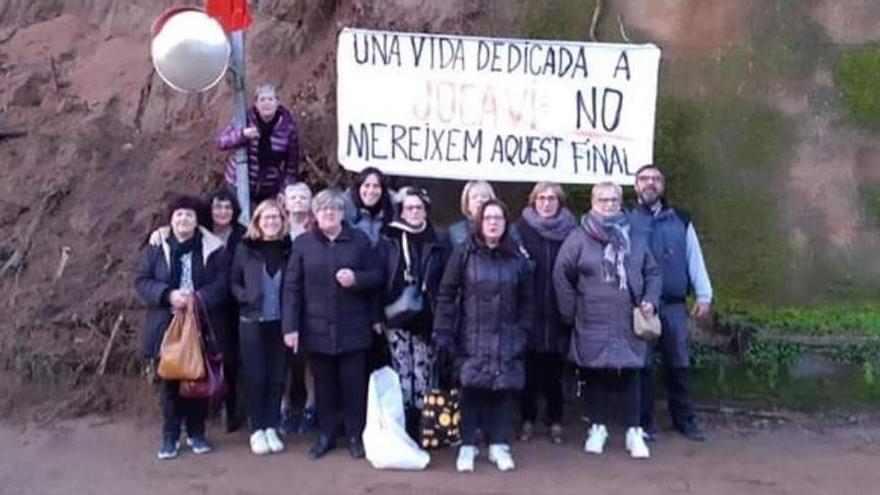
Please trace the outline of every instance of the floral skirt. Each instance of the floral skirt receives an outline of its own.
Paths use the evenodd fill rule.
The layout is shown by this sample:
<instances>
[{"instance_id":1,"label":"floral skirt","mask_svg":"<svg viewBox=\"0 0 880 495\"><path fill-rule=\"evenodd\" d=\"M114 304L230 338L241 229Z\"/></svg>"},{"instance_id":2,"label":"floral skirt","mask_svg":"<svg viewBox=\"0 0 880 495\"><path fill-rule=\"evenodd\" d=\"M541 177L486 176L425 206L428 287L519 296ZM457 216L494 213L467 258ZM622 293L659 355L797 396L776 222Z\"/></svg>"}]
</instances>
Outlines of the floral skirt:
<instances>
[{"instance_id":1,"label":"floral skirt","mask_svg":"<svg viewBox=\"0 0 880 495\"><path fill-rule=\"evenodd\" d=\"M404 407L419 409L423 408L423 399L425 394L433 385L433 371L435 356L435 351L430 340L404 329L394 329L388 328L386 334L391 356L391 363L393 368L398 374L400 378Z\"/></svg>"}]
</instances>

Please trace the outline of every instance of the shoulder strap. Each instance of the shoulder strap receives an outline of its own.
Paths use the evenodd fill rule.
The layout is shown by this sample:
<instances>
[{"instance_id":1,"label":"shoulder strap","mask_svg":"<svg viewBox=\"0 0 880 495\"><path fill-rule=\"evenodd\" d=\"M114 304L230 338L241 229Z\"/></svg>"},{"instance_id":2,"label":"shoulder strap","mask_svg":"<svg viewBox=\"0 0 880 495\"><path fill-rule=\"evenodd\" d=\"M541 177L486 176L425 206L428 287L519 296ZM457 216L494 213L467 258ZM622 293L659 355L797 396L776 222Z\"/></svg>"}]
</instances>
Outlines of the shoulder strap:
<instances>
[{"instance_id":1,"label":"shoulder strap","mask_svg":"<svg viewBox=\"0 0 880 495\"><path fill-rule=\"evenodd\" d=\"M404 260L405 264L404 275L404 282L411 283L414 279L412 272L412 264L409 249L408 237L407 232L403 231L401 237L401 241Z\"/></svg>"}]
</instances>

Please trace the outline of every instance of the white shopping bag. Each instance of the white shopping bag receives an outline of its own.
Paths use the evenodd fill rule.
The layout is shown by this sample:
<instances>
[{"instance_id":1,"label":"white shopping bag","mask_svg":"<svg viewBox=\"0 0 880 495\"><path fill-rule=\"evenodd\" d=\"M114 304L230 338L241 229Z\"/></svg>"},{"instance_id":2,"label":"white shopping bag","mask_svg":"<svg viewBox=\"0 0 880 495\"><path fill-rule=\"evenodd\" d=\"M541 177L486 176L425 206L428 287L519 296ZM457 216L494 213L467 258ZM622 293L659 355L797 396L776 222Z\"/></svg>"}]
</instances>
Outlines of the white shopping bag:
<instances>
[{"instance_id":1,"label":"white shopping bag","mask_svg":"<svg viewBox=\"0 0 880 495\"><path fill-rule=\"evenodd\" d=\"M362 437L367 460L377 469L423 470L430 461L430 455L419 447L417 443L409 437L405 429L405 417L399 377L394 370L387 366L372 372L369 382L366 424Z\"/></svg>"}]
</instances>

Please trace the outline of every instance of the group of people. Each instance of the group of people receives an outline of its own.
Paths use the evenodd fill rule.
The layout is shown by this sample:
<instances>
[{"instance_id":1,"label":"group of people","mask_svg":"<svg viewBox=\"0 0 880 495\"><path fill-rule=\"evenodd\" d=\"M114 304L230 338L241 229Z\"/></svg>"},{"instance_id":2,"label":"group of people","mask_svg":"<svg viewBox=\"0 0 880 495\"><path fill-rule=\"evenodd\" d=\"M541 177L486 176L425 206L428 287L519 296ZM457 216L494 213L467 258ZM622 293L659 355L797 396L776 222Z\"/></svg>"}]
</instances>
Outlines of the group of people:
<instances>
[{"instance_id":1,"label":"group of people","mask_svg":"<svg viewBox=\"0 0 880 495\"><path fill-rule=\"evenodd\" d=\"M473 471L481 440L488 444L488 459L503 471L515 469L510 445L515 409L520 409L519 440L528 441L536 434L538 396L546 397L545 423L551 443L563 443L563 370L566 359L575 365L583 381L590 424L583 450L600 455L606 445L615 398L622 398L626 448L633 458L649 458L648 442L656 439L652 379L653 349L662 355L669 393L669 407L675 429L692 440L703 440L689 396L686 296L696 294L695 316L707 316L713 294L695 230L687 215L665 203L663 174L657 165L645 165L636 174L637 205L623 210L621 186L603 182L592 187L590 210L578 220L566 206L564 190L557 183L536 183L520 216L515 219L487 181L472 181L463 186L460 205L464 218L442 233L431 221L432 201L425 190L407 186L392 192L382 171L369 167L358 174L348 190L326 189L315 194L298 178L295 123L270 86L260 86L245 130L225 129L220 138L221 148L247 147L254 210L247 229L237 224L239 205L227 187L208 198L209 214L203 213L200 199L182 196L170 202L167 225L153 232L140 262L134 286L148 307L143 345L145 359L156 361L162 337L174 313L196 303L204 306L221 345L229 390L224 400L228 430L237 426L235 381L241 372L253 454L263 455L283 451L285 412L292 408L289 392L294 381L306 390L304 418L317 419L319 434L308 455L316 460L335 448L341 433L352 458L365 457L361 436L366 416L367 381L370 370L389 363L400 376L408 432L416 438L423 395L437 383L439 373L450 373L461 390L461 441L456 462L458 472ZM209 401L180 397L178 381L161 381L164 424L159 459L176 458L184 426L188 445L197 454L212 450L204 434ZM639 339L633 331L633 308L647 316L659 315L664 331L656 344ZM416 310L402 313L394 309L413 296L421 301ZM226 180L235 182L233 167Z\"/></svg>"}]
</instances>

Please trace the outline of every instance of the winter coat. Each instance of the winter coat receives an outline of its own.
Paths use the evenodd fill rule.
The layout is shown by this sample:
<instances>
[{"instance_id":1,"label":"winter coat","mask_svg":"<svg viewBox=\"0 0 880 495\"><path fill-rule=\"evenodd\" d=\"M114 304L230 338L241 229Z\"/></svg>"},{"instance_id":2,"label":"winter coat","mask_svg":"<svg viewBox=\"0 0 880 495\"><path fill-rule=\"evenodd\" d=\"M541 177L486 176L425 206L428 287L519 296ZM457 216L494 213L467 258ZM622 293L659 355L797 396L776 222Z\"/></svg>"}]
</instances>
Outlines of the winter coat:
<instances>
[{"instance_id":1,"label":"winter coat","mask_svg":"<svg viewBox=\"0 0 880 495\"><path fill-rule=\"evenodd\" d=\"M279 105L280 118L273 130L271 138L272 151L279 156L279 167L265 168L261 169L259 161L259 138L249 139L245 138L241 129L236 129L234 122L230 122L221 132L216 140L219 150L230 151L242 146L246 146L250 193L252 198L258 195L264 197L274 196L283 190L284 186L298 181L299 148L296 120L287 108ZM236 183L236 172L234 152L230 152L225 174L225 180L229 185L234 187ZM256 126L256 119L260 118L254 106L247 113L246 127Z\"/></svg>"},{"instance_id":2,"label":"winter coat","mask_svg":"<svg viewBox=\"0 0 880 495\"><path fill-rule=\"evenodd\" d=\"M240 348L238 333L239 311L239 303L230 295L220 309L222 316L214 327L225 361L229 362L239 360ZM225 248L227 261L231 267L236 249L247 229L236 221L233 225L233 229L226 241Z\"/></svg>"},{"instance_id":3,"label":"winter coat","mask_svg":"<svg viewBox=\"0 0 880 495\"><path fill-rule=\"evenodd\" d=\"M521 390L525 381L525 353L533 309L532 288L529 279L527 263L508 239L492 250L474 236L465 243L454 248L438 290L434 328L436 342L455 341L456 366L462 386L493 390Z\"/></svg>"},{"instance_id":4,"label":"winter coat","mask_svg":"<svg viewBox=\"0 0 880 495\"><path fill-rule=\"evenodd\" d=\"M574 325L568 357L578 366L588 368L640 368L644 366L646 353L646 343L635 336L632 324L634 302L647 301L658 307L662 284L660 273L644 236L631 232L631 250L625 261L629 290L619 290L617 277L606 282L602 265L603 246L588 234L583 227L577 227L563 242L555 263L553 278L560 313L564 322Z\"/></svg>"},{"instance_id":5,"label":"winter coat","mask_svg":"<svg viewBox=\"0 0 880 495\"><path fill-rule=\"evenodd\" d=\"M169 298L170 292L174 289L171 285L171 248L169 242L170 230L163 233L161 246L148 245L141 257L134 283L135 289L140 298L146 302L147 310L142 340L141 354L145 358L158 358L161 342L173 316ZM212 234L206 229L199 227L201 235L201 253L193 252L193 284L207 311L213 328L218 328L223 318L223 308L228 296L228 256L221 240Z\"/></svg>"},{"instance_id":6,"label":"winter coat","mask_svg":"<svg viewBox=\"0 0 880 495\"><path fill-rule=\"evenodd\" d=\"M257 246L257 242L250 239L243 239L236 250L230 273L230 289L234 298L239 304L240 317L249 320L259 320L263 314L263 283L266 264ZM289 237L285 237L284 242L285 264L281 267L282 287L283 286L285 267L290 254L291 244Z\"/></svg>"},{"instance_id":7,"label":"winter coat","mask_svg":"<svg viewBox=\"0 0 880 495\"><path fill-rule=\"evenodd\" d=\"M563 241L558 241L544 237L522 217L514 224L517 228L524 248L529 254L532 268L532 284L534 289L535 305L533 324L529 330L528 350L532 352L545 353L563 354L567 351L572 329L563 323L557 305L555 292L552 278L554 263Z\"/></svg>"},{"instance_id":8,"label":"winter coat","mask_svg":"<svg viewBox=\"0 0 880 495\"><path fill-rule=\"evenodd\" d=\"M416 252L414 246L410 243L410 257L412 261L411 276L415 278L415 282L419 287L423 287L424 309L420 317L416 318L403 329L426 336L431 334L433 323L433 309L436 299L437 290L445 268L447 259L451 250L447 240L438 236L434 242L423 242L420 250ZM383 300L383 307L395 301L401 294L406 284L404 277L405 261L402 250L402 239L403 231L392 226L385 228L385 235L381 244L382 250L381 258L385 261L385 278L386 282ZM430 225L426 228L433 229Z\"/></svg>"},{"instance_id":9,"label":"winter coat","mask_svg":"<svg viewBox=\"0 0 880 495\"><path fill-rule=\"evenodd\" d=\"M285 333L299 332L301 347L307 352L335 355L369 349L372 337L371 324L380 321L377 302L383 281L383 268L380 260L365 234L344 223L342 230L336 239L331 241L318 229L300 235L293 243L285 275L282 303L282 328ZM355 285L351 288L343 288L336 280L336 272L343 268L349 268L355 272Z\"/></svg>"}]
</instances>

